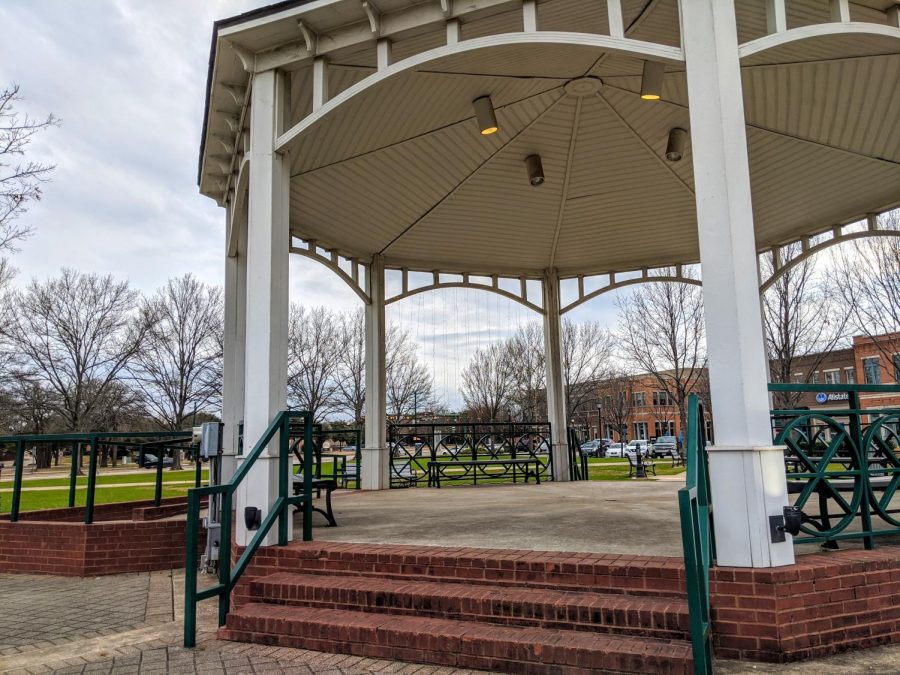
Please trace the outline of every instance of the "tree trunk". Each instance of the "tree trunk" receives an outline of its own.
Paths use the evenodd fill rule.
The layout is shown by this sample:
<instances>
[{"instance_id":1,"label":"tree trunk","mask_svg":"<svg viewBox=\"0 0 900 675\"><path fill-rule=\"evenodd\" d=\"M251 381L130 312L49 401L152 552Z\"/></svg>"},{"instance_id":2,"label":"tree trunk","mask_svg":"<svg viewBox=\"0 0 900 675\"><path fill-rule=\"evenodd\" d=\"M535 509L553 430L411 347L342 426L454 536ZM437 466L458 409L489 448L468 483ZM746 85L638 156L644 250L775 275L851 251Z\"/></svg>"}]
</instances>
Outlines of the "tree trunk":
<instances>
[{"instance_id":1,"label":"tree trunk","mask_svg":"<svg viewBox=\"0 0 900 675\"><path fill-rule=\"evenodd\" d=\"M181 455L181 449L177 447L173 449L173 462L170 470L175 471L182 470Z\"/></svg>"}]
</instances>

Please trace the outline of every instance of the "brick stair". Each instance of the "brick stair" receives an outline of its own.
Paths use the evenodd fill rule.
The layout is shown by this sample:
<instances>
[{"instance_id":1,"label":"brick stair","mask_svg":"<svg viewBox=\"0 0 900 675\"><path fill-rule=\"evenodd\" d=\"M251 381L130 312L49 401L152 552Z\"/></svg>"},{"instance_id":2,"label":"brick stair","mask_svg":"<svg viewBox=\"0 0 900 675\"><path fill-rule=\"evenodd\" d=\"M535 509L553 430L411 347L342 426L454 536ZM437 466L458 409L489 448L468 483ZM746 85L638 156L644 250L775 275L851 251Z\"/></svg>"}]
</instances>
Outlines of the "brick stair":
<instances>
[{"instance_id":1,"label":"brick stair","mask_svg":"<svg viewBox=\"0 0 900 675\"><path fill-rule=\"evenodd\" d=\"M683 570L675 560L567 553L315 543L266 548L258 554L235 593L234 607L219 635L225 639L498 672L535 674L640 673L692 673L688 612L683 590Z\"/></svg>"}]
</instances>

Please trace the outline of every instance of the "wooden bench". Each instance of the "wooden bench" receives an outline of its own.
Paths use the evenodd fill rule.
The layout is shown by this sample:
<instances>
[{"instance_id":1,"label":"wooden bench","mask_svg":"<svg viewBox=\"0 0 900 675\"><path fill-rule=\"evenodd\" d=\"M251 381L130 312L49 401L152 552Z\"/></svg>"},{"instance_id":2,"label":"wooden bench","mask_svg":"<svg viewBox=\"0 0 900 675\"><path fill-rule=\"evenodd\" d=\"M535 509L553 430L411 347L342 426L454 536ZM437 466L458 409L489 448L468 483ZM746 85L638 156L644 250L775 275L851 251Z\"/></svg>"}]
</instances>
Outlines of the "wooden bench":
<instances>
[{"instance_id":1,"label":"wooden bench","mask_svg":"<svg viewBox=\"0 0 900 675\"><path fill-rule=\"evenodd\" d=\"M473 483L477 484L479 472L482 478L492 479L506 477L512 471L513 483L517 482L519 475L523 476L526 484L531 476L535 479L536 484L540 484L540 474L543 464L539 459L532 458L524 459L511 459L433 461L428 464L429 475L428 480L429 487L441 487L441 480L450 481L458 481L471 479ZM463 474L447 473L449 468L464 468ZM500 466L505 470L501 473L487 471L489 467Z\"/></svg>"},{"instance_id":2,"label":"wooden bench","mask_svg":"<svg viewBox=\"0 0 900 675\"><path fill-rule=\"evenodd\" d=\"M626 453L626 457L629 463L629 478L635 477L638 467L636 459L633 459L631 455ZM656 476L656 469L655 462L646 459L642 457L642 461L641 462L645 470L645 474L649 472Z\"/></svg>"}]
</instances>

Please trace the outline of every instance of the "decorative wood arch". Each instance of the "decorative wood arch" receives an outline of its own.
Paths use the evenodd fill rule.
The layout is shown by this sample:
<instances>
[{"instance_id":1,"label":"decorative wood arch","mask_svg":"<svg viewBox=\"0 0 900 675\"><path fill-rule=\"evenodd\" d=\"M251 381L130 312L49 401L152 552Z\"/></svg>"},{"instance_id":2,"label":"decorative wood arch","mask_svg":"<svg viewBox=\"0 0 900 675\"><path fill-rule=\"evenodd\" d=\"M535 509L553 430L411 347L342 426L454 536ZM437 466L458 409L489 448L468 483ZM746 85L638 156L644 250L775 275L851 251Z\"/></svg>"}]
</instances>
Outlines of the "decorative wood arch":
<instances>
[{"instance_id":1,"label":"decorative wood arch","mask_svg":"<svg viewBox=\"0 0 900 675\"><path fill-rule=\"evenodd\" d=\"M641 276L619 280L615 279L617 274L625 274L639 271L618 273L614 272L605 273L609 282L601 288L585 293L584 286L585 275L576 276L578 282L578 298L561 308L560 315L564 314L584 303L592 299L608 292L632 285L659 282L678 282L702 286L702 282L698 279L690 277L684 275L684 265L675 265L675 274L651 274L652 269L646 268L639 270ZM595 276L604 276L600 274Z\"/></svg>"},{"instance_id":2,"label":"decorative wood arch","mask_svg":"<svg viewBox=\"0 0 900 675\"><path fill-rule=\"evenodd\" d=\"M776 30L765 36L747 42L739 46L739 55L742 60L769 50L784 46L796 42L823 37L843 35L878 36L900 39L900 28L872 23L855 22L851 23L834 22L803 26L790 29Z\"/></svg>"},{"instance_id":3,"label":"decorative wood arch","mask_svg":"<svg viewBox=\"0 0 900 675\"><path fill-rule=\"evenodd\" d=\"M816 254L835 245L848 241L879 236L900 237L900 230L882 228L878 227L877 214L870 214L867 218L866 229L860 231L844 232L845 226L836 226L831 229L831 237L821 241L813 241L817 237L827 233L827 230L817 235L808 236L796 241L773 247L767 251L772 253L775 272L760 285L760 295L764 294L778 279L790 270ZM780 253L782 249L795 243L800 243L802 252L786 261L782 261Z\"/></svg>"},{"instance_id":4,"label":"decorative wood arch","mask_svg":"<svg viewBox=\"0 0 900 675\"><path fill-rule=\"evenodd\" d=\"M495 293L518 303L542 315L546 312L542 307L528 300L527 285L528 280L540 280L535 278L523 276L519 277L508 277L497 275L471 275L467 273L460 273L433 271L429 271L432 276L432 283L412 288L409 287L409 270L405 268L400 268L401 276L401 292L385 299L385 305L428 291L449 288L464 288L482 290ZM518 293L512 292L499 286L501 278L518 281ZM451 274L461 278L461 280L447 281L441 280L441 274ZM471 277L491 279L490 284L476 282Z\"/></svg>"},{"instance_id":5,"label":"decorative wood arch","mask_svg":"<svg viewBox=\"0 0 900 675\"><path fill-rule=\"evenodd\" d=\"M320 249L315 240L302 239L292 235L289 251L293 253L316 261L330 269L350 287L365 304L371 304L371 300L366 283L366 272L369 264L358 259L340 255L336 250L321 249L326 251L327 255L320 253ZM341 267L341 260L349 264L351 268L350 274ZM298 246L294 244L295 241L302 244Z\"/></svg>"}]
</instances>

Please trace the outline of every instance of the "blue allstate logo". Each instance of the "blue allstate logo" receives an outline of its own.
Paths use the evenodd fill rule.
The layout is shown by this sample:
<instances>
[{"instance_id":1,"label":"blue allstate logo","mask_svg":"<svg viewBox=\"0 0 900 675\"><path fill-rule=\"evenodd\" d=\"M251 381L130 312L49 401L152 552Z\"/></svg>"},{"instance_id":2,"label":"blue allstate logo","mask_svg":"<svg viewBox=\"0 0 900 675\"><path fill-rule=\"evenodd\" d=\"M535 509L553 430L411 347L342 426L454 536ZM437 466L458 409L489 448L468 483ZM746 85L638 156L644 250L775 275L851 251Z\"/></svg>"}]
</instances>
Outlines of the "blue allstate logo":
<instances>
[{"instance_id":1,"label":"blue allstate logo","mask_svg":"<svg viewBox=\"0 0 900 675\"><path fill-rule=\"evenodd\" d=\"M822 404L826 403L827 399L827 394L825 393L819 393L816 395L816 399L817 403Z\"/></svg>"}]
</instances>

